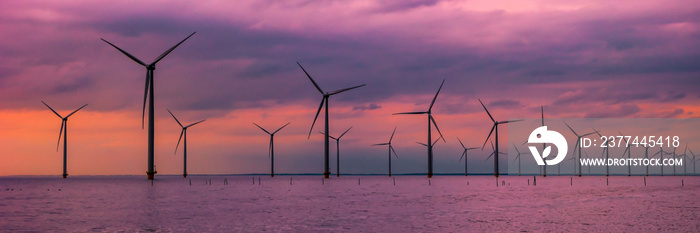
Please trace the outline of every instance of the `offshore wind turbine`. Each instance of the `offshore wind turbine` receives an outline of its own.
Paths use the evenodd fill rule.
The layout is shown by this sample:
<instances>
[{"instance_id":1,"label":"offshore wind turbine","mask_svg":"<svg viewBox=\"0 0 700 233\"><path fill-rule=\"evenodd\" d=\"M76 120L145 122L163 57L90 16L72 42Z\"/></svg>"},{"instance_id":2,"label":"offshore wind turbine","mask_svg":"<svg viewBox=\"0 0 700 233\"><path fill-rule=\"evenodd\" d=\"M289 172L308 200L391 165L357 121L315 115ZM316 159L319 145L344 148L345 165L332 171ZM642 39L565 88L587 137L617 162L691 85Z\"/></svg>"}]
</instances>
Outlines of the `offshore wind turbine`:
<instances>
[{"instance_id":1,"label":"offshore wind turbine","mask_svg":"<svg viewBox=\"0 0 700 233\"><path fill-rule=\"evenodd\" d=\"M465 176L469 175L468 174L468 158L467 153L468 155L468 150L478 149L478 147L472 147L468 148L463 144L459 138L457 138L464 150L461 156L459 161L461 162L462 158L464 158L465 162Z\"/></svg>"},{"instance_id":2,"label":"offshore wind turbine","mask_svg":"<svg viewBox=\"0 0 700 233\"><path fill-rule=\"evenodd\" d=\"M517 153L517 155L514 160L513 162L515 162L515 160L518 160L518 176L522 175L521 174L521 157L520 159L521 154L531 154L527 152L526 153L522 153L518 150L516 145L514 143L513 145Z\"/></svg>"},{"instance_id":3,"label":"offshore wind turbine","mask_svg":"<svg viewBox=\"0 0 700 233\"><path fill-rule=\"evenodd\" d=\"M581 135L577 134L566 122L564 122L566 126L570 129L573 134L577 136L577 141L572 152L572 158L573 158L576 151L578 148L578 156L579 160L576 162L579 172L578 176L581 177L582 175L581 166L582 168L581 161L580 163L582 153L581 152L581 143L580 145L581 138L585 137L592 134L597 133L595 132L588 133Z\"/></svg>"},{"instance_id":4,"label":"offshore wind turbine","mask_svg":"<svg viewBox=\"0 0 700 233\"><path fill-rule=\"evenodd\" d=\"M687 152L688 148L687 143L686 146L684 150L684 153L681 155L678 156L682 158L680 159L683 159L684 163L683 165L684 169L684 176L687 176L687 161L689 160L687 156Z\"/></svg>"},{"instance_id":5,"label":"offshore wind turbine","mask_svg":"<svg viewBox=\"0 0 700 233\"><path fill-rule=\"evenodd\" d=\"M658 148L660 149L659 152L658 152L653 155L652 154L652 158L658 156L656 155L660 155L660 158L662 162L664 158L663 157L664 153L667 153L663 151L661 146ZM663 164L659 167L661 167L661 176L664 176L663 169Z\"/></svg>"},{"instance_id":6,"label":"offshore wind turbine","mask_svg":"<svg viewBox=\"0 0 700 233\"><path fill-rule=\"evenodd\" d=\"M391 176L391 157L392 151L397 159L398 159L398 156L393 147L391 144L393 139L393 137L396 131L396 126L395 129L393 131L389 141L386 143L373 144L373 146L388 145L388 157L389 161L388 166L388 176Z\"/></svg>"},{"instance_id":7,"label":"offshore wind turbine","mask_svg":"<svg viewBox=\"0 0 700 233\"><path fill-rule=\"evenodd\" d=\"M149 101L149 107L148 150L148 163L147 178L151 180L154 179L154 175L156 174L154 162L154 86L154 72L157 63L170 53L181 44L197 32L194 32L157 57L154 61L149 64L147 64L122 49L102 38L100 39L110 45L137 63L145 67L147 72L146 73L145 88L142 115L142 129L144 123L146 102L147 96Z\"/></svg>"},{"instance_id":8,"label":"offshore wind turbine","mask_svg":"<svg viewBox=\"0 0 700 233\"><path fill-rule=\"evenodd\" d=\"M367 85L364 84L348 88L341 89L329 92L324 92L316 82L312 78L308 72L297 62L299 66L304 72L315 87L322 95L322 99L309 132L309 138L319 114L325 103L325 124L324 135L325 133L324 142L324 178L329 178L330 173L329 160L329 107L328 109L329 101L329 97L333 95L339 94L346 91L361 87Z\"/></svg>"},{"instance_id":9,"label":"offshore wind turbine","mask_svg":"<svg viewBox=\"0 0 700 233\"><path fill-rule=\"evenodd\" d=\"M262 130L266 133L270 135L269 150L268 154L271 160L271 169L270 171L271 177L274 177L274 135L282 129L291 123L292 122L289 122L278 129L271 133L262 127L257 124L253 122L253 124Z\"/></svg>"},{"instance_id":10,"label":"offshore wind turbine","mask_svg":"<svg viewBox=\"0 0 700 233\"><path fill-rule=\"evenodd\" d=\"M190 127L205 121L206 120L201 120L199 121L186 126L183 126L181 123L174 115L169 109L167 109L170 114L182 128L181 133L179 137L178 142L175 149L175 155L176 153L180 142L183 138L184 135L183 149L184 153L183 158L183 178L186 178L187 174L187 129Z\"/></svg>"},{"instance_id":11,"label":"offshore wind turbine","mask_svg":"<svg viewBox=\"0 0 700 233\"><path fill-rule=\"evenodd\" d=\"M495 152L492 154L495 155L494 164L494 173L495 177L499 177L499 162L498 158L499 154L498 135L498 125L503 124L511 123L521 121L523 120L501 121L496 121L489 112L481 100L479 98L479 101L493 123L493 126L482 147L482 151L488 141L493 132L495 131Z\"/></svg>"},{"instance_id":12,"label":"offshore wind turbine","mask_svg":"<svg viewBox=\"0 0 700 233\"><path fill-rule=\"evenodd\" d=\"M647 159L649 159L648 149L650 148L646 145L644 146L645 150L645 159L649 160ZM645 166L646 170L645 176L649 176L649 168L648 164Z\"/></svg>"},{"instance_id":13,"label":"offshore wind turbine","mask_svg":"<svg viewBox=\"0 0 700 233\"><path fill-rule=\"evenodd\" d=\"M628 167L628 176L631 176L631 163L629 160L631 157L631 153L630 144L628 141L620 131L618 131L624 140L625 140L626 144L626 148L622 155L622 158L624 158L624 154L627 153L628 155L628 163L627 161Z\"/></svg>"},{"instance_id":14,"label":"offshore wind turbine","mask_svg":"<svg viewBox=\"0 0 700 233\"><path fill-rule=\"evenodd\" d=\"M697 163L695 154L692 151L692 149L688 149L692 156L693 156L691 160L691 162L693 165L693 175L697 175L696 170L696 166L695 164Z\"/></svg>"},{"instance_id":15,"label":"offshore wind turbine","mask_svg":"<svg viewBox=\"0 0 700 233\"><path fill-rule=\"evenodd\" d=\"M605 155L605 159L606 173L606 177L609 176L609 165L608 161L609 157L609 147L606 145L607 146L603 147L603 152L602 150L601 157L604 153ZM592 127L593 131L601 137L603 137L599 132L599 131ZM663 175L663 169L662 171L662 177Z\"/></svg>"},{"instance_id":16,"label":"offshore wind turbine","mask_svg":"<svg viewBox=\"0 0 700 233\"><path fill-rule=\"evenodd\" d=\"M340 176L339 161L339 143L340 139L354 126L352 126L349 128L337 138L330 135L328 136L332 139L336 140L337 155L336 162L337 167L336 174L338 178ZM319 133L324 134L323 132L319 132Z\"/></svg>"},{"instance_id":17,"label":"offshore wind turbine","mask_svg":"<svg viewBox=\"0 0 700 233\"><path fill-rule=\"evenodd\" d=\"M440 131L438 126L432 115L432 108L441 89L444 84L445 80L444 78L439 88L431 102L431 103L427 111L421 112L409 112L395 113L391 115L416 115L427 114L428 118L427 117L428 122L427 139L426 145L427 145L428 168L427 177L430 178L433 176L433 162L432 139L431 122L433 126L434 125L440 136L444 142L446 142Z\"/></svg>"},{"instance_id":18,"label":"offshore wind turbine","mask_svg":"<svg viewBox=\"0 0 700 233\"><path fill-rule=\"evenodd\" d=\"M86 104L74 111L69 114L65 117L63 117L47 104L43 101L40 101L62 120L61 127L57 144L57 151L58 151L61 139L61 134L63 134L64 141L63 160L63 172L62 176L64 179L68 177L67 170L67 124L68 118L86 106L88 105Z\"/></svg>"}]
</instances>

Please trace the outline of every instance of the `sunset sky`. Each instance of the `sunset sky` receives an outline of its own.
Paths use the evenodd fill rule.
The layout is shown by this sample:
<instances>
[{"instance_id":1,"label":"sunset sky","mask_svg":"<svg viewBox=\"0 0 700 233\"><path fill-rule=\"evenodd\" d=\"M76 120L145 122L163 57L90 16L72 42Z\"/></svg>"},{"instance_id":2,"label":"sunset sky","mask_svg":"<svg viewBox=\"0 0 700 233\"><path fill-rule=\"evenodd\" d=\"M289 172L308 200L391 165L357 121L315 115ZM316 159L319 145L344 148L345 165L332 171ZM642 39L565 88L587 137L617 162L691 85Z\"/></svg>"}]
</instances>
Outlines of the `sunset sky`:
<instances>
[{"instance_id":1,"label":"sunset sky","mask_svg":"<svg viewBox=\"0 0 700 233\"><path fill-rule=\"evenodd\" d=\"M456 173L464 170L457 162L462 150L457 137L470 146L482 146L492 124L476 98L481 98L497 120L539 117L539 106L544 105L547 118L696 118L700 116L700 5L693 1L341 1L2 1L0 10L0 175L61 175L62 152L55 152L61 121L39 101L44 100L64 116L86 103L90 104L68 120L68 171L69 175L145 174L147 158L147 130L140 129L145 69L99 39L103 37L147 63L194 31L198 32L159 63L155 71L156 159L158 174L182 174L182 147L174 154L180 128L165 110L170 109L185 125L203 119L207 121L188 130L189 174L238 174L270 172L267 151L268 136L251 123L255 122L271 131L291 121L275 138L275 168L278 173L323 173L323 117L319 117L310 139L306 139L321 96L295 62L300 62L326 92L364 83L368 86L330 97L331 135L336 136L351 126L355 126L341 141L341 171L352 173L386 173L387 148L369 145L386 142L395 126L399 127L393 142L400 159L393 160L393 173L426 173L426 150L415 141L426 142L426 116L396 116L391 113L426 110L442 79L447 79L432 111L447 141L435 146L435 173ZM488 149L471 152L470 172L493 172L493 162L483 160L492 152ZM335 172L335 142L331 142L332 168Z\"/></svg>"}]
</instances>

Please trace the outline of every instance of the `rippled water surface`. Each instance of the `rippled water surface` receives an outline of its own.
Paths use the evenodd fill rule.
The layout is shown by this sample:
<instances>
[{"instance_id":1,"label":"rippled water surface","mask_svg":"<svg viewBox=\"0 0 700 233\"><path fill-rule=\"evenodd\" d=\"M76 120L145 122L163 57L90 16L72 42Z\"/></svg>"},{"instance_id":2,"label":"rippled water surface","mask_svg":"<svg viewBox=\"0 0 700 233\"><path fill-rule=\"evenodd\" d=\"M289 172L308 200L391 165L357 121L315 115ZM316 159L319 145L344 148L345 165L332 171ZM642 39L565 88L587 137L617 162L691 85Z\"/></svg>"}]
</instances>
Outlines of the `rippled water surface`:
<instances>
[{"instance_id":1,"label":"rippled water surface","mask_svg":"<svg viewBox=\"0 0 700 233\"><path fill-rule=\"evenodd\" d=\"M185 179L180 176L158 176L153 185L142 176L73 176L66 180L54 177L0 177L0 231L21 231L185 231L193 232L212 231L243 232L335 231L422 232L433 230L441 232L488 231L576 231L636 232L643 231L700 232L700 177L648 177L646 187L643 177L610 177L608 186L605 177L537 177L537 186L532 185L533 177L500 177L498 187L493 176L438 176L430 179L420 176L349 176L323 180L317 176L277 176L273 178L252 176L195 176Z\"/></svg>"}]
</instances>

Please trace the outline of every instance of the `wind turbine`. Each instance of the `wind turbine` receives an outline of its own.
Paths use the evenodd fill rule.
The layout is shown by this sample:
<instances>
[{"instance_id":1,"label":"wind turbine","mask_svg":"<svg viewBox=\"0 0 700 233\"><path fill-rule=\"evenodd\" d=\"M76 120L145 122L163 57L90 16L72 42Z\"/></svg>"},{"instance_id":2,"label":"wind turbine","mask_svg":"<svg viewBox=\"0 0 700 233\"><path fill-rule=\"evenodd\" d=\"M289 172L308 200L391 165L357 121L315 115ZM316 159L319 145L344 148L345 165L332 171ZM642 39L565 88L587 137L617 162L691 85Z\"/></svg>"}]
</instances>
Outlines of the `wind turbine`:
<instances>
[{"instance_id":1,"label":"wind turbine","mask_svg":"<svg viewBox=\"0 0 700 233\"><path fill-rule=\"evenodd\" d=\"M433 162L432 139L431 122L433 126L434 125L440 136L444 142L446 142L440 131L438 126L432 115L432 108L441 89L444 84L445 80L444 78L439 88L431 102L431 103L427 111L421 112L409 112L395 113L391 115L416 115L427 114L428 118L428 124L427 139L426 146L427 144L428 170L427 177L430 178L433 176Z\"/></svg>"},{"instance_id":2,"label":"wind turbine","mask_svg":"<svg viewBox=\"0 0 700 233\"><path fill-rule=\"evenodd\" d=\"M686 146L684 150L684 152L681 156L680 154L679 157L684 160L684 165L683 163L684 171L684 176L687 176L687 165L686 161L690 160L689 159L687 156L687 152L688 148L687 143Z\"/></svg>"},{"instance_id":3,"label":"wind turbine","mask_svg":"<svg viewBox=\"0 0 700 233\"><path fill-rule=\"evenodd\" d=\"M498 167L499 162L498 157L499 153L498 140L498 125L503 124L511 123L521 121L523 120L501 121L496 121L489 112L481 100L479 98L479 101L493 123L493 126L482 147L482 150L488 141L491 135L494 131L495 129L495 151L493 154L495 155L494 166L494 173L495 177L499 177L499 165Z\"/></svg>"},{"instance_id":4,"label":"wind turbine","mask_svg":"<svg viewBox=\"0 0 700 233\"><path fill-rule=\"evenodd\" d=\"M650 148L646 145L644 146L645 150L645 159L649 160L647 159L649 159L648 149ZM645 176L649 176L649 168L648 164L645 166L646 170Z\"/></svg>"},{"instance_id":5,"label":"wind turbine","mask_svg":"<svg viewBox=\"0 0 700 233\"><path fill-rule=\"evenodd\" d=\"M391 144L393 139L393 137L396 131L396 126L391 136L389 142L385 143L374 144L373 146L388 145L389 154L388 155L389 162L388 165L388 176L391 176L391 157L392 151L397 159L398 159L398 156L393 147Z\"/></svg>"},{"instance_id":6,"label":"wind turbine","mask_svg":"<svg viewBox=\"0 0 700 233\"><path fill-rule=\"evenodd\" d=\"M271 133L268 131L264 129L264 128L253 122L253 124L262 130L266 133L270 135L269 152L269 156L271 160L271 177L274 177L274 135L282 129L291 123L292 122L289 122L278 129Z\"/></svg>"},{"instance_id":7,"label":"wind turbine","mask_svg":"<svg viewBox=\"0 0 700 233\"><path fill-rule=\"evenodd\" d=\"M174 115L169 109L167 109L170 114L182 128L181 133L179 137L178 142L175 149L175 155L180 142L184 135L183 149L184 153L183 160L183 178L186 178L187 174L187 129L190 127L200 123L206 120L203 120L199 121L186 126L183 126L181 123Z\"/></svg>"},{"instance_id":8,"label":"wind turbine","mask_svg":"<svg viewBox=\"0 0 700 233\"><path fill-rule=\"evenodd\" d=\"M337 157L336 161L337 167L337 172L336 174L338 178L340 176L339 161L339 140L352 128L352 126L349 128L343 133L338 137L336 138L332 136L329 135L330 138L336 140L337 152ZM324 134L323 132L319 132L319 133Z\"/></svg>"},{"instance_id":9,"label":"wind turbine","mask_svg":"<svg viewBox=\"0 0 700 233\"><path fill-rule=\"evenodd\" d=\"M624 154L627 153L628 155L628 161L631 157L631 153L630 144L628 141L620 131L618 131L624 140L625 140L626 144L626 148L622 155L622 158L624 158ZM628 166L628 176L631 176L631 162L629 161L627 162Z\"/></svg>"},{"instance_id":10,"label":"wind turbine","mask_svg":"<svg viewBox=\"0 0 700 233\"><path fill-rule=\"evenodd\" d=\"M676 156L677 158L676 151L677 147L674 147L674 149L672 153L667 153L668 155L672 155L672 157L675 161ZM676 176L676 165L674 162L673 169L673 176Z\"/></svg>"},{"instance_id":11,"label":"wind turbine","mask_svg":"<svg viewBox=\"0 0 700 233\"><path fill-rule=\"evenodd\" d=\"M346 91L361 87L367 85L364 84L348 88L341 89L330 92L324 92L316 82L312 78L306 70L297 62L299 66L304 72L316 88L322 95L322 99L309 132L309 138L319 114L325 103L325 124L324 135L325 133L324 142L324 178L329 178L330 173L329 162L329 107L328 109L329 101L329 97Z\"/></svg>"},{"instance_id":12,"label":"wind turbine","mask_svg":"<svg viewBox=\"0 0 700 233\"><path fill-rule=\"evenodd\" d=\"M693 165L693 175L697 175L696 170L696 166L695 164L699 161L696 161L696 159L695 155L692 151L692 149L688 149L693 157L691 160L691 162Z\"/></svg>"},{"instance_id":13,"label":"wind turbine","mask_svg":"<svg viewBox=\"0 0 700 233\"><path fill-rule=\"evenodd\" d=\"M578 176L581 177L582 175L581 166L582 166L580 161L582 153L581 152L581 143L580 145L581 138L585 137L592 134L596 133L597 132L593 132L581 135L577 134L566 122L564 122L566 126L570 129L573 134L577 136L577 141L572 152L572 159L575 155L574 154L578 148L579 159L576 163L578 166L579 173Z\"/></svg>"},{"instance_id":14,"label":"wind turbine","mask_svg":"<svg viewBox=\"0 0 700 233\"><path fill-rule=\"evenodd\" d=\"M605 156L605 160L606 172L606 177L609 176L609 162L608 164L609 156L609 150L607 144L604 148L603 146L603 152L602 150L601 157L604 152ZM594 128L592 128L594 132L600 136L600 137L604 137ZM662 176L663 174L663 169L662 171Z\"/></svg>"},{"instance_id":15,"label":"wind turbine","mask_svg":"<svg viewBox=\"0 0 700 233\"><path fill-rule=\"evenodd\" d=\"M659 152L658 152L653 155L652 154L652 158L658 156L656 155L660 155L660 158L662 162L664 158L663 157L664 153L667 153L663 151L661 146L658 148L660 149ZM661 176L664 176L663 169L663 164L661 164Z\"/></svg>"},{"instance_id":16,"label":"wind turbine","mask_svg":"<svg viewBox=\"0 0 700 233\"><path fill-rule=\"evenodd\" d=\"M468 150L478 149L478 147L472 147L468 148L463 144L459 138L457 138L464 150L460 158L460 163L463 157L465 161L465 176L469 175L468 174L468 155L467 157Z\"/></svg>"},{"instance_id":17,"label":"wind turbine","mask_svg":"<svg viewBox=\"0 0 700 233\"><path fill-rule=\"evenodd\" d=\"M61 134L63 134L64 141L63 160L63 172L62 176L64 179L68 177L67 170L67 122L68 118L86 106L88 105L86 104L74 111L69 114L65 117L63 117L59 114L56 111L43 101L40 101L62 120L61 127L57 144L57 151L58 151L61 139Z\"/></svg>"},{"instance_id":18,"label":"wind turbine","mask_svg":"<svg viewBox=\"0 0 700 233\"><path fill-rule=\"evenodd\" d=\"M151 180L154 179L154 175L156 174L154 162L154 86L154 72L157 63L190 37L197 32L194 32L163 53L148 65L132 55L106 40L102 38L100 39L107 43L137 63L145 67L147 71L146 75L143 107L142 112L142 128L143 128L145 113L146 102L147 96L149 101L149 117L148 140L148 165L147 178Z\"/></svg>"},{"instance_id":19,"label":"wind turbine","mask_svg":"<svg viewBox=\"0 0 700 233\"><path fill-rule=\"evenodd\" d=\"M522 153L518 150L516 145L514 143L513 145L517 153L517 155L514 160L513 162L515 162L515 160L518 160L518 176L522 175L521 174L521 157L520 159L521 154L531 154L529 153Z\"/></svg>"}]
</instances>

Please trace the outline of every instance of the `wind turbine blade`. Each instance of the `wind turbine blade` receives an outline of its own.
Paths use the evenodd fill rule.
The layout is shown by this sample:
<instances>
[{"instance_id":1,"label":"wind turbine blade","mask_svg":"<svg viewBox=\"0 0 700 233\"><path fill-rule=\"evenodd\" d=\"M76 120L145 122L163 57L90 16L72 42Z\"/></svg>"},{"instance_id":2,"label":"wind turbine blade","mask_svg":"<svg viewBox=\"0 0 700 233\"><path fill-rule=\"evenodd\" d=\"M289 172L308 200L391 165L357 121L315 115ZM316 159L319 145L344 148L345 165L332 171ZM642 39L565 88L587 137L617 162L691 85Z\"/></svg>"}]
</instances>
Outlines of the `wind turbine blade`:
<instances>
[{"instance_id":1,"label":"wind turbine blade","mask_svg":"<svg viewBox=\"0 0 700 233\"><path fill-rule=\"evenodd\" d=\"M182 138L185 131L183 128L181 131L181 133L179 137L178 142L176 146L174 154L178 153L177 152L177 150L179 146L179 144Z\"/></svg>"},{"instance_id":2,"label":"wind turbine blade","mask_svg":"<svg viewBox=\"0 0 700 233\"><path fill-rule=\"evenodd\" d=\"M397 128L395 125L395 129L394 129L390 138L389 142L392 142L394 134L395 134Z\"/></svg>"},{"instance_id":3,"label":"wind turbine blade","mask_svg":"<svg viewBox=\"0 0 700 233\"><path fill-rule=\"evenodd\" d=\"M573 133L578 137L580 136L568 125L565 121L563 121L565 124L572 132Z\"/></svg>"},{"instance_id":4,"label":"wind turbine blade","mask_svg":"<svg viewBox=\"0 0 700 233\"><path fill-rule=\"evenodd\" d=\"M428 145L424 143L419 142L415 142L419 144L427 147Z\"/></svg>"},{"instance_id":5,"label":"wind turbine blade","mask_svg":"<svg viewBox=\"0 0 700 233\"><path fill-rule=\"evenodd\" d=\"M391 146L389 146L391 150L394 154L397 159L399 158L396 152L393 147L394 146L389 145Z\"/></svg>"},{"instance_id":6,"label":"wind turbine blade","mask_svg":"<svg viewBox=\"0 0 700 233\"><path fill-rule=\"evenodd\" d=\"M320 87L312 78L306 70L301 66L299 62L297 62L298 65L304 72L311 81L313 84L321 94L324 94L323 90Z\"/></svg>"},{"instance_id":7,"label":"wind turbine blade","mask_svg":"<svg viewBox=\"0 0 700 233\"><path fill-rule=\"evenodd\" d=\"M587 158L590 158L588 154L586 153L588 152L584 152L584 156Z\"/></svg>"},{"instance_id":8,"label":"wind turbine blade","mask_svg":"<svg viewBox=\"0 0 700 233\"><path fill-rule=\"evenodd\" d=\"M627 151L631 148L627 147L626 148L624 152L623 151L621 158L624 158L625 153L627 153Z\"/></svg>"},{"instance_id":9,"label":"wind turbine blade","mask_svg":"<svg viewBox=\"0 0 700 233\"><path fill-rule=\"evenodd\" d=\"M499 122L499 124L503 124L512 123L523 121L522 119L517 119L519 120L514 120Z\"/></svg>"},{"instance_id":10,"label":"wind turbine blade","mask_svg":"<svg viewBox=\"0 0 700 233\"><path fill-rule=\"evenodd\" d=\"M329 93L329 95L333 95L337 94L350 90L365 86L367 84L361 84L363 85L353 86L355 87L346 88L334 91Z\"/></svg>"},{"instance_id":11,"label":"wind turbine blade","mask_svg":"<svg viewBox=\"0 0 700 233\"><path fill-rule=\"evenodd\" d=\"M382 143L378 144L373 144L372 146L388 145L390 144L388 143Z\"/></svg>"},{"instance_id":12,"label":"wind turbine blade","mask_svg":"<svg viewBox=\"0 0 700 233\"><path fill-rule=\"evenodd\" d=\"M169 49L162 54L153 62L149 65L154 65L166 56L181 44L184 42L196 33L197 32L194 32L188 36L184 39Z\"/></svg>"},{"instance_id":13,"label":"wind turbine blade","mask_svg":"<svg viewBox=\"0 0 700 233\"><path fill-rule=\"evenodd\" d=\"M590 133L586 133L588 134L581 135L581 137L585 137L593 134L597 132L592 132Z\"/></svg>"},{"instance_id":14,"label":"wind turbine blade","mask_svg":"<svg viewBox=\"0 0 700 233\"><path fill-rule=\"evenodd\" d=\"M489 141L490 137L492 134L496 126L496 124L494 124L488 136L487 137L487 138L482 146L482 151L483 149L488 141Z\"/></svg>"},{"instance_id":15,"label":"wind turbine blade","mask_svg":"<svg viewBox=\"0 0 700 233\"><path fill-rule=\"evenodd\" d=\"M467 150L465 150L462 154L459 160L460 163L463 157L464 157L467 152Z\"/></svg>"},{"instance_id":16,"label":"wind turbine blade","mask_svg":"<svg viewBox=\"0 0 700 233\"><path fill-rule=\"evenodd\" d=\"M579 149L578 147L580 143L580 139L579 141L578 139L575 145L573 150L572 151L572 158L576 157L575 156L575 152L577 147L580 151L580 147Z\"/></svg>"},{"instance_id":17,"label":"wind turbine blade","mask_svg":"<svg viewBox=\"0 0 700 233\"><path fill-rule=\"evenodd\" d=\"M457 138L462 147L466 150L467 149L458 137Z\"/></svg>"},{"instance_id":18,"label":"wind turbine blade","mask_svg":"<svg viewBox=\"0 0 700 233\"><path fill-rule=\"evenodd\" d=\"M430 107L429 105L429 110L427 111L431 111L433 106L440 91L444 84L445 80L444 78L439 88L431 102Z\"/></svg>"},{"instance_id":19,"label":"wind turbine blade","mask_svg":"<svg viewBox=\"0 0 700 233\"><path fill-rule=\"evenodd\" d=\"M148 66L146 64L134 56L125 51L113 44L106 40L102 38L99 38L103 41L107 43L118 50L131 59L136 62L144 66Z\"/></svg>"},{"instance_id":20,"label":"wind turbine blade","mask_svg":"<svg viewBox=\"0 0 700 233\"><path fill-rule=\"evenodd\" d=\"M620 131L618 129L619 134L624 137L621 137L624 139L627 144L628 142L628 141Z\"/></svg>"},{"instance_id":21,"label":"wind turbine blade","mask_svg":"<svg viewBox=\"0 0 700 233\"><path fill-rule=\"evenodd\" d=\"M253 124L268 134L271 134L269 132L260 126L253 122Z\"/></svg>"},{"instance_id":22,"label":"wind turbine blade","mask_svg":"<svg viewBox=\"0 0 700 233\"><path fill-rule=\"evenodd\" d=\"M492 116L483 103L480 99L478 99L482 106L485 110L490 118L494 123L496 122Z\"/></svg>"},{"instance_id":23,"label":"wind turbine blade","mask_svg":"<svg viewBox=\"0 0 700 233\"><path fill-rule=\"evenodd\" d=\"M516 145L513 143L513 145L517 153L520 154L519 150L518 150Z\"/></svg>"},{"instance_id":24,"label":"wind turbine blade","mask_svg":"<svg viewBox=\"0 0 700 233\"><path fill-rule=\"evenodd\" d=\"M59 147L60 143L64 128L64 126L66 122L62 120L61 126L59 134L59 137L57 143L57 152L59 151Z\"/></svg>"},{"instance_id":25,"label":"wind turbine blade","mask_svg":"<svg viewBox=\"0 0 700 233\"><path fill-rule=\"evenodd\" d=\"M466 150L480 149L477 147L472 147L470 148L466 148Z\"/></svg>"},{"instance_id":26,"label":"wind turbine blade","mask_svg":"<svg viewBox=\"0 0 700 233\"><path fill-rule=\"evenodd\" d=\"M196 125L205 121L206 119L205 120L201 120L197 122L191 124L185 127L190 127Z\"/></svg>"},{"instance_id":27,"label":"wind turbine blade","mask_svg":"<svg viewBox=\"0 0 700 233\"><path fill-rule=\"evenodd\" d=\"M496 152L492 152L485 160L489 160L495 153Z\"/></svg>"},{"instance_id":28,"label":"wind turbine blade","mask_svg":"<svg viewBox=\"0 0 700 233\"><path fill-rule=\"evenodd\" d=\"M184 128L184 127L174 115L168 108L167 110L170 114L176 121L180 126Z\"/></svg>"},{"instance_id":29,"label":"wind turbine blade","mask_svg":"<svg viewBox=\"0 0 700 233\"><path fill-rule=\"evenodd\" d=\"M519 154L514 158L513 162L515 162L520 156L520 154Z\"/></svg>"},{"instance_id":30,"label":"wind turbine blade","mask_svg":"<svg viewBox=\"0 0 700 233\"><path fill-rule=\"evenodd\" d=\"M323 107L324 101L326 101L326 97L325 96L323 97L316 114L313 122L309 132L308 138L310 138L311 132L312 131L316 121L319 115L321 110Z\"/></svg>"},{"instance_id":31,"label":"wind turbine blade","mask_svg":"<svg viewBox=\"0 0 700 233\"><path fill-rule=\"evenodd\" d=\"M47 107L60 118L63 118L61 115L56 112L56 111L43 101L40 101Z\"/></svg>"},{"instance_id":32,"label":"wind turbine blade","mask_svg":"<svg viewBox=\"0 0 700 233\"><path fill-rule=\"evenodd\" d=\"M434 146L441 138L441 137L437 139L430 145Z\"/></svg>"},{"instance_id":33,"label":"wind turbine blade","mask_svg":"<svg viewBox=\"0 0 700 233\"><path fill-rule=\"evenodd\" d=\"M277 133L278 132L282 129L284 128L292 122L288 122L288 123L281 127L277 130L272 133L273 134Z\"/></svg>"},{"instance_id":34,"label":"wind turbine blade","mask_svg":"<svg viewBox=\"0 0 700 233\"><path fill-rule=\"evenodd\" d=\"M151 79L150 74L147 69L147 71L145 87L143 104L142 111L142 130L145 126L145 110L147 97L149 92L150 80Z\"/></svg>"},{"instance_id":35,"label":"wind turbine blade","mask_svg":"<svg viewBox=\"0 0 700 233\"><path fill-rule=\"evenodd\" d=\"M72 112L68 115L65 117L67 118L69 117L80 110L88 105L89 104L86 104L76 110Z\"/></svg>"},{"instance_id":36,"label":"wind turbine blade","mask_svg":"<svg viewBox=\"0 0 700 233\"><path fill-rule=\"evenodd\" d=\"M601 132L592 127L592 129L593 129L595 133L599 135L599 137L601 137L603 136L599 133Z\"/></svg>"},{"instance_id":37,"label":"wind turbine blade","mask_svg":"<svg viewBox=\"0 0 700 233\"><path fill-rule=\"evenodd\" d=\"M338 139L342 138L349 130L353 128L353 126L350 127L343 133L338 137Z\"/></svg>"},{"instance_id":38,"label":"wind turbine blade","mask_svg":"<svg viewBox=\"0 0 700 233\"><path fill-rule=\"evenodd\" d=\"M439 134L440 136L439 140L440 139L444 139L443 140L446 144L446 141L441 133L441 132L433 116L432 118L432 115L429 115L429 117Z\"/></svg>"},{"instance_id":39,"label":"wind turbine blade","mask_svg":"<svg viewBox=\"0 0 700 233\"><path fill-rule=\"evenodd\" d=\"M402 112L400 113L394 113L391 115L399 115L414 114L426 114L429 112Z\"/></svg>"}]
</instances>

